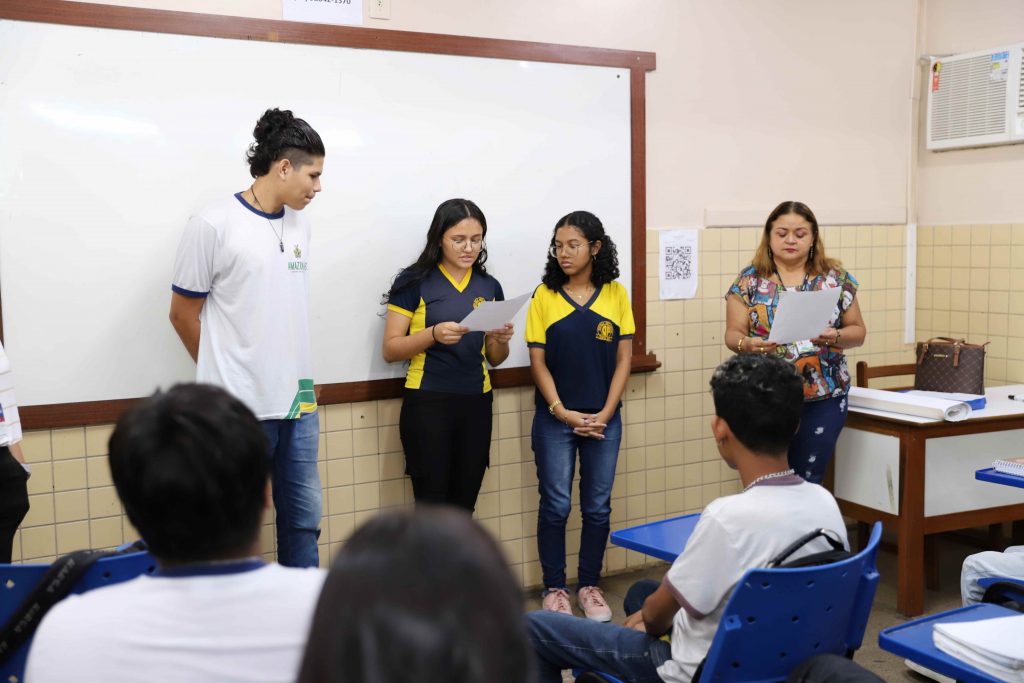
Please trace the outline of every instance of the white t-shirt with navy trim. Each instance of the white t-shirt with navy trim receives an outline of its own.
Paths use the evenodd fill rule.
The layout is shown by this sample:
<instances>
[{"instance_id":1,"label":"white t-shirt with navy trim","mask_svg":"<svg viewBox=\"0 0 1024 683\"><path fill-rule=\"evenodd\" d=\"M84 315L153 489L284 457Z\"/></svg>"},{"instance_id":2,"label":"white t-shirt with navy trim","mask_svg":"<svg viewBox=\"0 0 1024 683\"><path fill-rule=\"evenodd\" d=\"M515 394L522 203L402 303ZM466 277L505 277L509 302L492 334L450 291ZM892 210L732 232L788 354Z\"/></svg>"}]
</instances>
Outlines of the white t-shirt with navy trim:
<instances>
[{"instance_id":1,"label":"white t-shirt with navy trim","mask_svg":"<svg viewBox=\"0 0 1024 683\"><path fill-rule=\"evenodd\" d=\"M826 489L794 476L763 482L742 493L719 498L711 502L702 513L684 549L665 575L663 583L683 606L673 619L672 642L672 657L657 670L661 678L669 683L688 683L708 651L734 587L748 569L765 567L772 558L802 536L818 527L833 530L848 549L846 530L836 501ZM831 549L826 540L818 538L796 551L790 559Z\"/></svg>"},{"instance_id":2,"label":"white t-shirt with navy trim","mask_svg":"<svg viewBox=\"0 0 1024 683\"><path fill-rule=\"evenodd\" d=\"M184 296L206 298L200 315L201 325L196 381L220 385L244 402L260 420L291 419L315 410L309 324L309 270L310 224L301 213L286 207L277 214L266 214L251 207L237 194L210 205L192 217L186 226L175 261L172 290ZM283 251L278 244L283 228Z\"/></svg>"},{"instance_id":3,"label":"white t-shirt with navy trim","mask_svg":"<svg viewBox=\"0 0 1024 683\"><path fill-rule=\"evenodd\" d=\"M208 573L179 573L173 576L143 576L121 583L70 596L53 607L40 624L28 657L25 679L41 683L87 680L108 683L216 681L220 683L291 683L297 676L314 612L326 574L325 570L288 568L268 563L252 570Z\"/></svg>"}]
</instances>

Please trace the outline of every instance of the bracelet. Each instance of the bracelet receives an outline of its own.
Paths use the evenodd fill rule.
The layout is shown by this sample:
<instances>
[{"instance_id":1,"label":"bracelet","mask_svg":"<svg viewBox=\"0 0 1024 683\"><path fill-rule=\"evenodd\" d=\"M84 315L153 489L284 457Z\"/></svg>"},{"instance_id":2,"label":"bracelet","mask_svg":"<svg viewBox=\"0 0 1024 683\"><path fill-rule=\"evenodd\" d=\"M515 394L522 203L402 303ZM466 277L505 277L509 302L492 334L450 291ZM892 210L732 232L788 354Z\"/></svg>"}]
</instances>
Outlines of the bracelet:
<instances>
[{"instance_id":1,"label":"bracelet","mask_svg":"<svg viewBox=\"0 0 1024 683\"><path fill-rule=\"evenodd\" d=\"M549 413L552 415L555 415L555 408L562 404L562 400L556 400L548 406Z\"/></svg>"},{"instance_id":2,"label":"bracelet","mask_svg":"<svg viewBox=\"0 0 1024 683\"><path fill-rule=\"evenodd\" d=\"M744 342L746 338L745 336L741 336L738 343L737 348L737 353L742 353L743 345Z\"/></svg>"},{"instance_id":3,"label":"bracelet","mask_svg":"<svg viewBox=\"0 0 1024 683\"><path fill-rule=\"evenodd\" d=\"M432 325L434 326L431 326L431 332L434 343L439 343L439 341L436 337L435 332L436 329L436 325Z\"/></svg>"},{"instance_id":4,"label":"bracelet","mask_svg":"<svg viewBox=\"0 0 1024 683\"><path fill-rule=\"evenodd\" d=\"M834 345L838 345L838 343L841 337L841 333L839 328L835 328L836 334L836 335L835 339L833 343Z\"/></svg>"}]
</instances>

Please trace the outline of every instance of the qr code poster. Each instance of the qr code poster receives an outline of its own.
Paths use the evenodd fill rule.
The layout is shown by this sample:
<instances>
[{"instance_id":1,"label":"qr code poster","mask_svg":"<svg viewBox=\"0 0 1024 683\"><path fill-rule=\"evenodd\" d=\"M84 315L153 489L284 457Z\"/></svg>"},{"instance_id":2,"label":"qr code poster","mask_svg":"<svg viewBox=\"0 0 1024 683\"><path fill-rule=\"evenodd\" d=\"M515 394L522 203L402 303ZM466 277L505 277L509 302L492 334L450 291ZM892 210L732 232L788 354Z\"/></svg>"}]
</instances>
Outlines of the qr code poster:
<instances>
[{"instance_id":1,"label":"qr code poster","mask_svg":"<svg viewBox=\"0 0 1024 683\"><path fill-rule=\"evenodd\" d=\"M695 296L697 289L697 276L698 234L697 230L660 231L659 290L661 299L689 299Z\"/></svg>"}]
</instances>

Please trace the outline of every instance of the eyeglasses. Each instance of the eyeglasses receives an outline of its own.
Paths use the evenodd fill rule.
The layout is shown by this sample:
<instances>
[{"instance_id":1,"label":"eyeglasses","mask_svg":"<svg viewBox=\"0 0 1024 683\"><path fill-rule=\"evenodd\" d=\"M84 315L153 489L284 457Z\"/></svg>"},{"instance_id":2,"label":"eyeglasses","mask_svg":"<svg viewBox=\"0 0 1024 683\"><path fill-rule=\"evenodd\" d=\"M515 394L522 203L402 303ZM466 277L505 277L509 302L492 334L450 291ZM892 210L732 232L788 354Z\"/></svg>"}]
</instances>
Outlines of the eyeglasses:
<instances>
[{"instance_id":1,"label":"eyeglasses","mask_svg":"<svg viewBox=\"0 0 1024 683\"><path fill-rule=\"evenodd\" d=\"M589 241L584 243L572 243L560 245L553 245L549 248L548 252L551 257L557 259L559 253L563 251L573 258L577 255L582 247L591 245L594 241Z\"/></svg>"},{"instance_id":2,"label":"eyeglasses","mask_svg":"<svg viewBox=\"0 0 1024 683\"><path fill-rule=\"evenodd\" d=\"M475 239L469 240L462 238L450 238L449 241L452 247L453 248L458 251L465 251L468 247L470 251L478 252L484 248L485 244L483 239Z\"/></svg>"}]
</instances>

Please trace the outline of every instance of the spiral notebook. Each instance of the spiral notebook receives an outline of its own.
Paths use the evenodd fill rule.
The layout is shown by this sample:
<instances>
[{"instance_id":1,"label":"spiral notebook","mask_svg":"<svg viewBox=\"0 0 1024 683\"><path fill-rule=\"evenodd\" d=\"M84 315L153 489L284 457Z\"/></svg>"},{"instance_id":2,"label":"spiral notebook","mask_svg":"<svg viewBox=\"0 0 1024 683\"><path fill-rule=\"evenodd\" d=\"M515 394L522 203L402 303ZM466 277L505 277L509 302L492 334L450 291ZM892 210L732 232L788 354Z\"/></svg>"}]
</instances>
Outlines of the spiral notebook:
<instances>
[{"instance_id":1,"label":"spiral notebook","mask_svg":"<svg viewBox=\"0 0 1024 683\"><path fill-rule=\"evenodd\" d=\"M993 467L997 472L1024 477L1024 458L1017 458L1013 459L1006 459L998 460L993 463Z\"/></svg>"}]
</instances>

